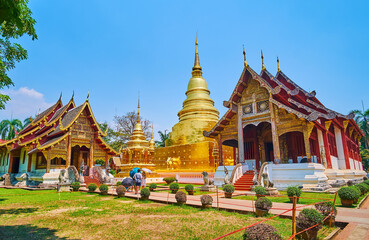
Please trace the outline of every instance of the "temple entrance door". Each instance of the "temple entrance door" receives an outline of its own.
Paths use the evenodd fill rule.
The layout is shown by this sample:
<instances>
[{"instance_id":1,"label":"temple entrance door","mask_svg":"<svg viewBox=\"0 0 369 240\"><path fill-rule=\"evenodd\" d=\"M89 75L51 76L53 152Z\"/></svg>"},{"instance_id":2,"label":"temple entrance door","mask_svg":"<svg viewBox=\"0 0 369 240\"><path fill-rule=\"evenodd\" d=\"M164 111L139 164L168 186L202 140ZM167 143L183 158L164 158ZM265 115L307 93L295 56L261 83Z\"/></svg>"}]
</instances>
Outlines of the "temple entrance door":
<instances>
[{"instance_id":1,"label":"temple entrance door","mask_svg":"<svg viewBox=\"0 0 369 240\"><path fill-rule=\"evenodd\" d=\"M71 156L71 165L75 166L78 172L79 171L81 170L79 169L83 160L84 166L84 173L87 174L88 172L87 165L88 167L89 153L89 148L88 148L85 146L80 147L79 145L72 147Z\"/></svg>"},{"instance_id":2,"label":"temple entrance door","mask_svg":"<svg viewBox=\"0 0 369 240\"><path fill-rule=\"evenodd\" d=\"M11 173L17 173L19 172L20 158L21 157L13 157L13 160Z\"/></svg>"},{"instance_id":3,"label":"temple entrance door","mask_svg":"<svg viewBox=\"0 0 369 240\"><path fill-rule=\"evenodd\" d=\"M265 145L266 159L264 159L268 162L272 162L274 161L274 157L273 144L272 142L266 142Z\"/></svg>"}]
</instances>

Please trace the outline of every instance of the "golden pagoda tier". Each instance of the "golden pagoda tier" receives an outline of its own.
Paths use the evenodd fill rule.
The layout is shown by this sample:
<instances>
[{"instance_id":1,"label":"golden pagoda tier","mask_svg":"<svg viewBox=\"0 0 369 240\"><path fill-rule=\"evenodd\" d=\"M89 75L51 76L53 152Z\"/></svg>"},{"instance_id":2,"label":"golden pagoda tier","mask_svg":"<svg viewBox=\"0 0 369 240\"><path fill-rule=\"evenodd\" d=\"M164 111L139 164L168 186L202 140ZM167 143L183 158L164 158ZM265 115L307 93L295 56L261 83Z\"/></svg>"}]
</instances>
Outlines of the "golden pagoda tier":
<instances>
[{"instance_id":1,"label":"golden pagoda tier","mask_svg":"<svg viewBox=\"0 0 369 240\"><path fill-rule=\"evenodd\" d=\"M192 76L189 81L186 93L186 99L183 103L183 108L178 112L179 122L173 126L172 131L165 143L165 147L155 149L154 163L158 172L200 172L205 171L214 172L217 166L218 156L218 142L213 139L204 136L203 131L209 131L218 122L219 116L219 112L214 106L214 102L210 97L210 92L208 88L206 80L202 77L202 69L200 65L197 36L196 38L196 45L194 66L192 69ZM234 151L232 147L225 147L223 150L223 159L229 159L233 166L234 155Z\"/></svg>"},{"instance_id":2,"label":"golden pagoda tier","mask_svg":"<svg viewBox=\"0 0 369 240\"><path fill-rule=\"evenodd\" d=\"M137 121L135 125L134 130L131 136L129 141L126 143L126 147L120 149L120 160L119 169L119 173L115 176L118 178L124 177L128 177L130 172L133 168L137 167L141 169L146 168L152 171L154 173L149 174L148 177L156 177L155 168L155 164L152 162L155 149L155 144L152 131L151 141L146 141L146 136L143 131L140 118L140 105L138 102L138 108Z\"/></svg>"}]
</instances>

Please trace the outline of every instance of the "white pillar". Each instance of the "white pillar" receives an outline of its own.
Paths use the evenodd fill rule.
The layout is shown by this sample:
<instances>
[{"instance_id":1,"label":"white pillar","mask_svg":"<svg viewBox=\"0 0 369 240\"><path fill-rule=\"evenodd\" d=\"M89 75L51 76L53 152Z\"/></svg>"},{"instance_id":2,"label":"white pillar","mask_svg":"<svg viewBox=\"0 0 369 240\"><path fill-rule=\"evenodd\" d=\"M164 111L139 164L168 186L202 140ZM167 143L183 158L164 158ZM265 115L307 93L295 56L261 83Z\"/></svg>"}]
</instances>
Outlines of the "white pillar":
<instances>
[{"instance_id":1,"label":"white pillar","mask_svg":"<svg viewBox=\"0 0 369 240\"><path fill-rule=\"evenodd\" d=\"M343 147L341 132L341 130L335 126L334 127L335 137L337 150L338 158L338 165L339 169L346 169L345 159Z\"/></svg>"}]
</instances>

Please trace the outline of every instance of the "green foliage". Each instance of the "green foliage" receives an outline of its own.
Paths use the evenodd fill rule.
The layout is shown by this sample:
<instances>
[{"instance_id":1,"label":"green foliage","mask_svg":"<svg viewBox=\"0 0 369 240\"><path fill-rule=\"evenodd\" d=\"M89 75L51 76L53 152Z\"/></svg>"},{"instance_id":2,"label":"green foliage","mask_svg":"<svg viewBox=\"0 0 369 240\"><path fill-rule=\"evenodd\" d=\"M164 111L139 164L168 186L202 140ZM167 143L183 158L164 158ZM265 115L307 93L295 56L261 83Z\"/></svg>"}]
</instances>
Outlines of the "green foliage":
<instances>
[{"instance_id":1,"label":"green foliage","mask_svg":"<svg viewBox=\"0 0 369 240\"><path fill-rule=\"evenodd\" d=\"M116 184L116 186L118 186L122 185L122 182L121 181L117 181Z\"/></svg>"},{"instance_id":2,"label":"green foliage","mask_svg":"<svg viewBox=\"0 0 369 240\"><path fill-rule=\"evenodd\" d=\"M256 225L246 229L244 234L243 236L243 240L269 240L282 240L282 238L276 229L272 226L265 223L260 223Z\"/></svg>"},{"instance_id":3,"label":"green foliage","mask_svg":"<svg viewBox=\"0 0 369 240\"><path fill-rule=\"evenodd\" d=\"M101 159L99 159L95 161L95 164L98 164L102 166L105 166L105 161Z\"/></svg>"},{"instance_id":4,"label":"green foliage","mask_svg":"<svg viewBox=\"0 0 369 240\"><path fill-rule=\"evenodd\" d=\"M365 180L363 183L369 186L369 180Z\"/></svg>"},{"instance_id":5,"label":"green foliage","mask_svg":"<svg viewBox=\"0 0 369 240\"><path fill-rule=\"evenodd\" d=\"M258 186L254 188L255 193L258 195L266 195L267 193L264 187L260 186Z\"/></svg>"},{"instance_id":6,"label":"green foliage","mask_svg":"<svg viewBox=\"0 0 369 240\"><path fill-rule=\"evenodd\" d=\"M164 133L162 131L158 131L159 137L160 137L160 141L155 141L157 147L165 147L165 142L168 138L169 140L169 133L166 132L169 130L165 130Z\"/></svg>"},{"instance_id":7,"label":"green foliage","mask_svg":"<svg viewBox=\"0 0 369 240\"><path fill-rule=\"evenodd\" d=\"M118 133L111 128L108 124L107 122L102 122L104 123L99 123L99 126L102 131L107 135L103 137L104 141L111 146L114 150L118 151L122 144L116 141L116 137L118 136Z\"/></svg>"},{"instance_id":8,"label":"green foliage","mask_svg":"<svg viewBox=\"0 0 369 240\"><path fill-rule=\"evenodd\" d=\"M175 198L178 204L179 203L185 203L187 201L187 197L186 193L183 192L183 191L179 191L175 194Z\"/></svg>"},{"instance_id":9,"label":"green foliage","mask_svg":"<svg viewBox=\"0 0 369 240\"><path fill-rule=\"evenodd\" d=\"M194 190L194 186L190 184L189 184L185 186L185 190L188 191L193 191Z\"/></svg>"},{"instance_id":10,"label":"green foliage","mask_svg":"<svg viewBox=\"0 0 369 240\"><path fill-rule=\"evenodd\" d=\"M125 195L126 189L124 186L120 185L116 188L116 192L119 198L120 197L121 197Z\"/></svg>"},{"instance_id":11,"label":"green foliage","mask_svg":"<svg viewBox=\"0 0 369 240\"><path fill-rule=\"evenodd\" d=\"M107 185L105 184L101 184L103 185L100 185L99 189L101 193L105 194L108 193L108 189L109 189Z\"/></svg>"},{"instance_id":12,"label":"green foliage","mask_svg":"<svg viewBox=\"0 0 369 240\"><path fill-rule=\"evenodd\" d=\"M157 188L157 184L155 183L151 183L149 186L150 189L156 189Z\"/></svg>"},{"instance_id":13,"label":"green foliage","mask_svg":"<svg viewBox=\"0 0 369 240\"><path fill-rule=\"evenodd\" d=\"M265 210L269 210L272 206L272 204L271 200L268 200L270 199L263 197L261 197L257 199L255 203L255 207L259 209Z\"/></svg>"},{"instance_id":14,"label":"green foliage","mask_svg":"<svg viewBox=\"0 0 369 240\"><path fill-rule=\"evenodd\" d=\"M31 11L27 6L29 0L5 1L0 1L0 89L14 85L14 83L8 75L7 72L15 67L15 63L28 58L27 51L19 44L13 42L13 39L17 39L26 34L32 37L32 40L37 39L36 32L33 25L37 22L31 17L32 13ZM6 101L10 100L9 96L0 93L0 109L4 109Z\"/></svg>"},{"instance_id":15,"label":"green foliage","mask_svg":"<svg viewBox=\"0 0 369 240\"><path fill-rule=\"evenodd\" d=\"M109 171L110 175L111 173L114 177L116 173L116 171L112 169Z\"/></svg>"},{"instance_id":16,"label":"green foliage","mask_svg":"<svg viewBox=\"0 0 369 240\"><path fill-rule=\"evenodd\" d=\"M163 178L163 180L164 181L168 184L170 184L175 181L176 181L178 180L174 177L167 177Z\"/></svg>"},{"instance_id":17,"label":"green foliage","mask_svg":"<svg viewBox=\"0 0 369 240\"><path fill-rule=\"evenodd\" d=\"M229 184L228 184L223 187L223 191L229 193L233 193L235 191L235 187L233 185Z\"/></svg>"},{"instance_id":18,"label":"green foliage","mask_svg":"<svg viewBox=\"0 0 369 240\"><path fill-rule=\"evenodd\" d=\"M73 182L71 185L71 186L73 190L74 191L78 191L80 187L80 183L78 182Z\"/></svg>"},{"instance_id":19,"label":"green foliage","mask_svg":"<svg viewBox=\"0 0 369 240\"><path fill-rule=\"evenodd\" d=\"M296 219L296 226L302 229L310 228L311 227L317 224L320 224L320 225L317 226L312 229L320 229L321 227L321 222L322 223L324 218L322 214L319 213L316 209L306 208L299 213L299 214Z\"/></svg>"},{"instance_id":20,"label":"green foliage","mask_svg":"<svg viewBox=\"0 0 369 240\"><path fill-rule=\"evenodd\" d=\"M315 204L315 209L319 212L325 217L329 215L332 212L333 202L323 202ZM334 208L333 215L335 216L337 214L337 210L335 206Z\"/></svg>"},{"instance_id":21,"label":"green foliage","mask_svg":"<svg viewBox=\"0 0 369 240\"><path fill-rule=\"evenodd\" d=\"M356 194L354 199L358 199L361 195L361 191L358 186L355 185L350 187L355 191L355 195Z\"/></svg>"},{"instance_id":22,"label":"green foliage","mask_svg":"<svg viewBox=\"0 0 369 240\"><path fill-rule=\"evenodd\" d=\"M211 205L213 201L213 198L209 195L202 195L200 198L202 205Z\"/></svg>"},{"instance_id":23,"label":"green foliage","mask_svg":"<svg viewBox=\"0 0 369 240\"><path fill-rule=\"evenodd\" d=\"M359 183L361 184L354 185L356 186L360 189L361 193L361 195L362 195L368 192L369 190L369 185L368 185L364 183Z\"/></svg>"},{"instance_id":24,"label":"green foliage","mask_svg":"<svg viewBox=\"0 0 369 240\"><path fill-rule=\"evenodd\" d=\"M121 116L114 116L115 130L114 136L113 137L113 141L120 145L119 146L119 147L125 143L129 140L133 132L134 128L136 124L138 115L134 110L133 112L129 112ZM141 115L140 117L142 129L146 138L146 140L150 140L152 132L152 125L150 120L144 119Z\"/></svg>"},{"instance_id":25,"label":"green foliage","mask_svg":"<svg viewBox=\"0 0 369 240\"><path fill-rule=\"evenodd\" d=\"M287 188L287 195L290 197L297 196L295 197L300 197L302 192L301 189L296 186L291 186Z\"/></svg>"},{"instance_id":26,"label":"green foliage","mask_svg":"<svg viewBox=\"0 0 369 240\"><path fill-rule=\"evenodd\" d=\"M357 192L351 187L343 187L338 190L338 194L341 199L350 200L354 200L358 198L356 198L357 196Z\"/></svg>"},{"instance_id":27,"label":"green foliage","mask_svg":"<svg viewBox=\"0 0 369 240\"><path fill-rule=\"evenodd\" d=\"M90 192L94 192L97 188L97 185L94 183L90 183L88 186L88 188Z\"/></svg>"},{"instance_id":28,"label":"green foliage","mask_svg":"<svg viewBox=\"0 0 369 240\"><path fill-rule=\"evenodd\" d=\"M171 191L172 190L178 190L179 188L179 184L177 183L171 183L169 187Z\"/></svg>"},{"instance_id":29,"label":"green foliage","mask_svg":"<svg viewBox=\"0 0 369 240\"><path fill-rule=\"evenodd\" d=\"M147 188L143 188L140 192L141 197L149 197L150 195L150 190Z\"/></svg>"}]
</instances>

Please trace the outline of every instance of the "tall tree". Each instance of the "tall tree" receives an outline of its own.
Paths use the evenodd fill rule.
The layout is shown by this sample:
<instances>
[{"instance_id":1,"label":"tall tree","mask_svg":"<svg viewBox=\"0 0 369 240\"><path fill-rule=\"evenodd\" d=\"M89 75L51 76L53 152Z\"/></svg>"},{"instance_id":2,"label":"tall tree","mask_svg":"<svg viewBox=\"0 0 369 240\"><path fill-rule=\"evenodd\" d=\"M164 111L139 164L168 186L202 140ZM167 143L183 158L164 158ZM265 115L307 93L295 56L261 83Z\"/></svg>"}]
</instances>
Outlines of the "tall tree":
<instances>
[{"instance_id":1,"label":"tall tree","mask_svg":"<svg viewBox=\"0 0 369 240\"><path fill-rule=\"evenodd\" d=\"M117 132L117 140L123 143L126 143L130 138L132 134L137 121L137 113L135 112L128 112L127 114L120 116L116 116L114 117L115 127L115 132ZM148 141L151 137L151 122L148 120L144 119L140 117L141 121L142 129Z\"/></svg>"},{"instance_id":2,"label":"tall tree","mask_svg":"<svg viewBox=\"0 0 369 240\"><path fill-rule=\"evenodd\" d=\"M365 110L363 108L363 111L358 110L354 110L351 112L355 114L355 121L363 132L365 136L361 139L361 140L364 145L365 149L368 149L369 147L369 109Z\"/></svg>"},{"instance_id":3,"label":"tall tree","mask_svg":"<svg viewBox=\"0 0 369 240\"><path fill-rule=\"evenodd\" d=\"M28 58L27 51L19 44L12 41L21 37L26 34L32 37L32 40L37 39L36 32L33 25L37 22L31 17L32 13L31 11L27 6L29 0L0 0L0 89L14 85L14 83L8 75L7 72L15 67L15 63ZM0 109L5 109L5 103L11 98L8 96L0 93Z\"/></svg>"},{"instance_id":4,"label":"tall tree","mask_svg":"<svg viewBox=\"0 0 369 240\"><path fill-rule=\"evenodd\" d=\"M120 147L123 143L116 139L119 134L109 127L108 123L106 122L102 122L104 123L99 123L99 125L101 129L104 133L107 133L107 135L103 138L105 142L109 144L111 147L117 151L118 151Z\"/></svg>"},{"instance_id":5,"label":"tall tree","mask_svg":"<svg viewBox=\"0 0 369 240\"><path fill-rule=\"evenodd\" d=\"M23 126L21 121L18 119L14 119L12 120L4 120L0 122L0 131L1 139L8 140L9 140L15 137L17 133L21 130Z\"/></svg>"},{"instance_id":6,"label":"tall tree","mask_svg":"<svg viewBox=\"0 0 369 240\"><path fill-rule=\"evenodd\" d=\"M29 125L32 121L32 117L29 117L24 119L22 129L23 129Z\"/></svg>"},{"instance_id":7,"label":"tall tree","mask_svg":"<svg viewBox=\"0 0 369 240\"><path fill-rule=\"evenodd\" d=\"M156 141L157 148L158 147L165 147L165 142L168 138L169 140L169 133L166 132L169 130L165 130L164 133L162 131L158 131L159 137L160 137L160 141Z\"/></svg>"}]
</instances>

